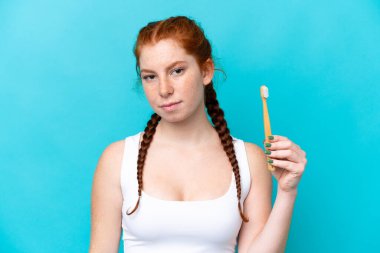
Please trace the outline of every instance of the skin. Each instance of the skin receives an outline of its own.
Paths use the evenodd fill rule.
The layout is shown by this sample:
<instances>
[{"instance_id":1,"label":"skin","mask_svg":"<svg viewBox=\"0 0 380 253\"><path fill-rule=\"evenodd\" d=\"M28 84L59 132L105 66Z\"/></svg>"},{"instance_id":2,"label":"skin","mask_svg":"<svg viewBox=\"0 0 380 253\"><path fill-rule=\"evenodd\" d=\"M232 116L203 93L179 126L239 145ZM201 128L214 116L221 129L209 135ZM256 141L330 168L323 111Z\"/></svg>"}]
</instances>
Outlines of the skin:
<instances>
[{"instance_id":1,"label":"skin","mask_svg":"<svg viewBox=\"0 0 380 253\"><path fill-rule=\"evenodd\" d=\"M146 97L153 110L163 118L158 125L145 162L143 178L145 193L166 200L205 200L219 197L227 191L231 177L231 167L216 132L208 120L204 107L203 89L212 79L214 72L214 64L209 58L203 66L199 66L193 56L189 55L174 40L160 40L157 44L143 46L139 61L143 87ZM284 136L274 135L274 140L270 141L273 146L266 148L272 152L268 157L260 147L252 143L244 142L251 175L251 187L244 204L245 213L251 221L243 224L240 230L238 241L239 252L284 252L298 185L306 164L306 154L300 147ZM111 252L118 252L121 229L121 217L122 195L120 187L120 170L124 145L124 139L110 144L101 155L94 175L91 205L91 230L90 253ZM272 174L278 181L277 194L273 209L271 205L272 187ZM160 107L163 103L181 101L176 110L169 112ZM272 159L276 169L273 173L267 170L267 157ZM184 61L173 66L172 62Z\"/></svg>"},{"instance_id":2,"label":"skin","mask_svg":"<svg viewBox=\"0 0 380 253\"><path fill-rule=\"evenodd\" d=\"M140 65L143 87L146 97L152 108L162 118L156 130L155 138L160 139L160 141L183 148L186 147L193 149L210 140L209 136L217 137L213 128L207 117L204 107L204 101L203 96L204 88L212 79L214 71L212 60L207 61L205 68L201 71L194 57L186 53L185 50L172 40L161 40L156 44L143 47L140 57ZM176 111L170 112L166 112L160 105L174 101L181 101ZM175 61L185 61L185 63L178 64L167 71L165 68ZM146 71L146 69L154 71Z\"/></svg>"}]
</instances>

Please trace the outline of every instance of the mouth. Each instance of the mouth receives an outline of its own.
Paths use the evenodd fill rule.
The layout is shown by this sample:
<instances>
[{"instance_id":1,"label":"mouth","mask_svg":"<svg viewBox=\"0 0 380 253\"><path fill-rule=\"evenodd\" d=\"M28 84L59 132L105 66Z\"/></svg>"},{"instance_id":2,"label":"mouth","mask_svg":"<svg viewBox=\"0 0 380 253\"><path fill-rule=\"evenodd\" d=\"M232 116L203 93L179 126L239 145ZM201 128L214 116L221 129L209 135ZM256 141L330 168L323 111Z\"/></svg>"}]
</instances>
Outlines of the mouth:
<instances>
[{"instance_id":1,"label":"mouth","mask_svg":"<svg viewBox=\"0 0 380 253\"><path fill-rule=\"evenodd\" d=\"M160 107L165 108L165 107L169 107L176 104L180 103L182 101L177 101L179 102L174 102L161 105Z\"/></svg>"},{"instance_id":2,"label":"mouth","mask_svg":"<svg viewBox=\"0 0 380 253\"><path fill-rule=\"evenodd\" d=\"M178 101L180 102L176 102L165 104L161 106L160 107L167 112L171 112L176 110L179 105L182 101Z\"/></svg>"}]
</instances>

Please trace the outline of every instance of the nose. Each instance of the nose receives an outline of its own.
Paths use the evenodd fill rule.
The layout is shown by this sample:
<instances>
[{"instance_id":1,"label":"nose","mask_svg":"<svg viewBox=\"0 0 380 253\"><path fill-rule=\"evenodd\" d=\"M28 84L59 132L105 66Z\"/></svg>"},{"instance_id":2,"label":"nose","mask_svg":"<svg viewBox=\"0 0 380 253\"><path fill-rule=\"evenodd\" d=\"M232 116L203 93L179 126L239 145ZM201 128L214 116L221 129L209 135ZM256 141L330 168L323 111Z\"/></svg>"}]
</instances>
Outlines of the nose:
<instances>
[{"instance_id":1,"label":"nose","mask_svg":"<svg viewBox=\"0 0 380 253\"><path fill-rule=\"evenodd\" d=\"M167 79L163 78L160 81L159 86L159 90L160 96L164 97L168 97L170 95L174 92L174 88L173 87Z\"/></svg>"}]
</instances>

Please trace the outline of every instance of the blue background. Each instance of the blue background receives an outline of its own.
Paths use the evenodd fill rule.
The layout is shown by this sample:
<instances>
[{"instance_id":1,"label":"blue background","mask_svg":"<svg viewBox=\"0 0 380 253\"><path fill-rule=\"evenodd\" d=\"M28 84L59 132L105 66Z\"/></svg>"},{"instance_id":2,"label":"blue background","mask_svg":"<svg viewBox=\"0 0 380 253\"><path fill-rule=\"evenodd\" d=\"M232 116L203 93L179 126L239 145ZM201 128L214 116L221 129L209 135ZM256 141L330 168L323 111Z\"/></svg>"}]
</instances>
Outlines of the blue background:
<instances>
[{"instance_id":1,"label":"blue background","mask_svg":"<svg viewBox=\"0 0 380 253\"><path fill-rule=\"evenodd\" d=\"M138 30L148 22L177 15L186 15L197 20L204 29L212 44L217 65L227 73L227 79L223 82L223 74L217 74L215 78L218 98L233 136L261 145L264 135L259 87L264 83L268 86L270 95L268 102L273 134L285 135L307 152L308 164L299 186L286 252L379 252L380 243L378 231L380 225L379 206L379 159L380 93L380 2L375 0L325 1L171 1L0 1L0 159L0 252L87 252L90 238L90 197L93 175L99 156L107 145L143 130L152 111L141 89L137 86L132 49Z\"/></svg>"}]
</instances>

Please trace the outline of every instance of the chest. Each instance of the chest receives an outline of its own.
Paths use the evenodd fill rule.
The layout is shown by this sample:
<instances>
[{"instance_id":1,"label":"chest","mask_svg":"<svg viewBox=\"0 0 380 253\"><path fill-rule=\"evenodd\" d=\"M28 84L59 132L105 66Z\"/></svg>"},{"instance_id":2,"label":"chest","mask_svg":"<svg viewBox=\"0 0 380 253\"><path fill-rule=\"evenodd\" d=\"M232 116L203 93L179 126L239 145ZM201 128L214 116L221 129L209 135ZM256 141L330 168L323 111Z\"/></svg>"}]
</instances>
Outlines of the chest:
<instances>
[{"instance_id":1,"label":"chest","mask_svg":"<svg viewBox=\"0 0 380 253\"><path fill-rule=\"evenodd\" d=\"M230 186L233 176L232 167L226 154L222 148L216 145L200 148L196 150L176 148L165 148L152 145L149 149L145 160L143 172L143 191L148 194L157 198L165 200L187 201L196 200L209 200L218 198L227 192Z\"/></svg>"},{"instance_id":2,"label":"chest","mask_svg":"<svg viewBox=\"0 0 380 253\"><path fill-rule=\"evenodd\" d=\"M126 211L134 207L138 198L137 193L136 171L137 153L127 153L122 168L125 175L125 183L122 182L123 194L122 221L124 245L127 252L148 252L148 247L153 246L151 251L174 252L206 252L231 253L236 251L237 236L241 228L242 222L237 205L235 178L228 158L222 147L208 147L204 149L193 150L156 148L154 144L150 146L146 157L143 172L143 190L138 209L131 215L125 215ZM242 201L246 196L249 184L249 176L245 160L240 158L242 179L247 179L241 181ZM237 157L239 157L239 150L237 149ZM134 142L132 149L137 146ZM235 148L240 146L235 143Z\"/></svg>"}]
</instances>

